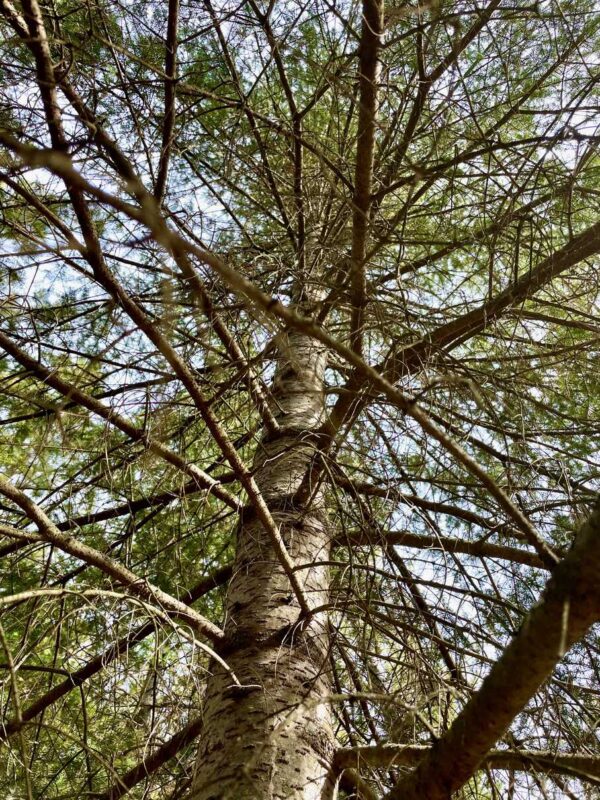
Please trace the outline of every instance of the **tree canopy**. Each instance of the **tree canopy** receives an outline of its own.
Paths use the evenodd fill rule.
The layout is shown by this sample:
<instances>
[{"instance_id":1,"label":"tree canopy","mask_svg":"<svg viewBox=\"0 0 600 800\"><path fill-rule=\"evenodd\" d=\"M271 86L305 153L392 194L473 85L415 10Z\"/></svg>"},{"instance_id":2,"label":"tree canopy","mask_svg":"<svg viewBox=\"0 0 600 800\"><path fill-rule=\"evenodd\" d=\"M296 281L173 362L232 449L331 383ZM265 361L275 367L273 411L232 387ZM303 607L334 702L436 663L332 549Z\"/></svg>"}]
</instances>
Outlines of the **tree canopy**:
<instances>
[{"instance_id":1,"label":"tree canopy","mask_svg":"<svg viewBox=\"0 0 600 800\"><path fill-rule=\"evenodd\" d=\"M210 726L216 674L228 675L233 706L263 681L238 680L231 641L245 571L272 562L279 602L291 615L280 649L310 629L325 656L305 698L274 711L269 737L280 737L299 715L316 722L318 705L328 707L327 786L289 797L422 798L593 798L600 784L598 654L600 519L593 510L600 483L600 303L599 10L594 0L434 0L385 4L380 0L167 0L0 0L0 687L0 793L11 800L240 798L226 781L216 794L203 794L199 750ZM259 529L270 555L248 553ZM246 767L250 776L263 751L256 745Z\"/></svg>"}]
</instances>

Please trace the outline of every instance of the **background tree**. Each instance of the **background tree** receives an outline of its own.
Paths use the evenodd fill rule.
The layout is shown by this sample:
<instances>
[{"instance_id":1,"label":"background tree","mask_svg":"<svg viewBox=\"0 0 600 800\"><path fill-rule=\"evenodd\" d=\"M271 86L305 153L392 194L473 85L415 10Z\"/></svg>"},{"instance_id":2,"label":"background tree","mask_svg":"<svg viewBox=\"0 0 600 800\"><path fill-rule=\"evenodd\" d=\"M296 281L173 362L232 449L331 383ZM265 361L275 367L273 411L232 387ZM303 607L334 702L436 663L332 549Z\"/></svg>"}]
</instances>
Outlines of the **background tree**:
<instances>
[{"instance_id":1,"label":"background tree","mask_svg":"<svg viewBox=\"0 0 600 800\"><path fill-rule=\"evenodd\" d=\"M0 0L3 41L0 119L1 275L1 566L2 792L10 798L139 798L238 799L593 797L600 780L597 634L589 627L600 618L600 512L592 510L598 487L598 252L598 65L600 16L593 2L379 2L139 2Z\"/></svg>"}]
</instances>

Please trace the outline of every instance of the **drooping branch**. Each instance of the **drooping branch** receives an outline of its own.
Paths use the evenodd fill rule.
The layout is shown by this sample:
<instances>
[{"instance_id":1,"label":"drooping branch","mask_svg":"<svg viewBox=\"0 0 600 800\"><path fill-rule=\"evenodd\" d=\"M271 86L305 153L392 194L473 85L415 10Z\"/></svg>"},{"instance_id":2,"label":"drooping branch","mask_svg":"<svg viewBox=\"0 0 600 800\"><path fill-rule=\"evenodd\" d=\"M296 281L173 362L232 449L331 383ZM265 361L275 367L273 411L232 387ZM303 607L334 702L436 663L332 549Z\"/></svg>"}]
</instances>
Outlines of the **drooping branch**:
<instances>
[{"instance_id":1,"label":"drooping branch","mask_svg":"<svg viewBox=\"0 0 600 800\"><path fill-rule=\"evenodd\" d=\"M20 730L25 725L74 689L78 687L106 668L124 653L149 636L156 630L155 623L151 621L138 627L112 644L105 650L78 669L69 673L67 678L50 689L22 710L20 719L6 720L0 727L0 741L7 739ZM231 576L232 570L231 565L227 565L204 578L182 595L181 600L185 605L190 605L213 589L226 583Z\"/></svg>"},{"instance_id":2,"label":"drooping branch","mask_svg":"<svg viewBox=\"0 0 600 800\"><path fill-rule=\"evenodd\" d=\"M27 354L4 332L0 331L0 347L38 379L58 392L70 402L74 402L102 418L136 442L140 443L191 478L198 488L209 491L234 510L240 510L240 502L225 489L219 485L219 481L209 475L194 464L189 463L181 456L147 434L146 431L137 427L96 398L84 392L62 378L57 370L52 370Z\"/></svg>"},{"instance_id":3,"label":"drooping branch","mask_svg":"<svg viewBox=\"0 0 600 800\"><path fill-rule=\"evenodd\" d=\"M176 598L140 577L114 559L83 543L66 533L61 532L40 507L16 486L0 475L0 493L20 507L31 521L36 525L41 536L64 552L98 569L123 586L134 596L146 601L157 604L170 614L213 642L219 642L224 636L220 628Z\"/></svg>"}]
</instances>

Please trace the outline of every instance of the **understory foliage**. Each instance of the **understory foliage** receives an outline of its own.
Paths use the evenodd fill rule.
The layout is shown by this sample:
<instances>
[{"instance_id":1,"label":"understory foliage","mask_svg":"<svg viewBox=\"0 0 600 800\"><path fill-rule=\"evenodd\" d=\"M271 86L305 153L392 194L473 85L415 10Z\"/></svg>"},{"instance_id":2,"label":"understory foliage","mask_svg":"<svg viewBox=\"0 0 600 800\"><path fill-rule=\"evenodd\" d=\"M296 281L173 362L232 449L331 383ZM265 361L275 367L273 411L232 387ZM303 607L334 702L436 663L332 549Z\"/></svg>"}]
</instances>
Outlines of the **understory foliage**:
<instances>
[{"instance_id":1,"label":"understory foliage","mask_svg":"<svg viewBox=\"0 0 600 800\"><path fill-rule=\"evenodd\" d=\"M305 498L323 492L333 544L327 617L330 628L331 703L337 746L413 745L413 761L356 764L339 784L339 797L383 798L415 768L421 752L445 735L539 599L557 560L569 554L576 530L590 514L599 485L600 375L599 9L593 0L437 0L388 4L342 0L123 0L0 0L0 492L0 796L14 800L126 797L168 800L187 796L214 641L175 602L220 629L241 511L252 504L247 476L276 410L270 383L294 327L319 338L328 347L324 415L303 489ZM505 765L484 760L456 796L466 798L593 798L600 783L598 634L593 626L513 715L495 750L587 757L572 768L551 770L541 755ZM122 778L143 764L127 787Z\"/></svg>"}]
</instances>

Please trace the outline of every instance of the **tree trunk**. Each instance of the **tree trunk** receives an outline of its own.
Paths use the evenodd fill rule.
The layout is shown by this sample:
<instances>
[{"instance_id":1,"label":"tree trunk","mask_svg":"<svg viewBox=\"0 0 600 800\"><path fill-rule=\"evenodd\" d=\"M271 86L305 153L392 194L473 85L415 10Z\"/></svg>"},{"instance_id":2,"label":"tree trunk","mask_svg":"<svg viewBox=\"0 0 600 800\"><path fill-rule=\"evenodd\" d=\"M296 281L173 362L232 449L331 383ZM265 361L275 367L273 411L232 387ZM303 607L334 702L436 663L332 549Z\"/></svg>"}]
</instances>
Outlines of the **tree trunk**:
<instances>
[{"instance_id":1,"label":"tree trunk","mask_svg":"<svg viewBox=\"0 0 600 800\"><path fill-rule=\"evenodd\" d=\"M226 601L225 644L218 649L243 686L233 686L231 676L216 664L208 682L204 706L204 719L192 794L193 800L320 800L331 795L332 781L329 769L333 748L330 704L326 700L331 688L328 664L329 639L326 614L318 613L305 626L296 625L301 609L260 521L248 512L240 524L234 570ZM290 502L315 452L310 434L321 422L324 405L323 382L327 353L321 344L296 332L289 332L278 346L278 364L273 382L274 412L280 431L264 437L255 456L254 473L295 565L305 565L329 559L330 537L322 496L318 493L300 510ZM328 602L329 568L315 565L297 572L312 609Z\"/></svg>"}]
</instances>

